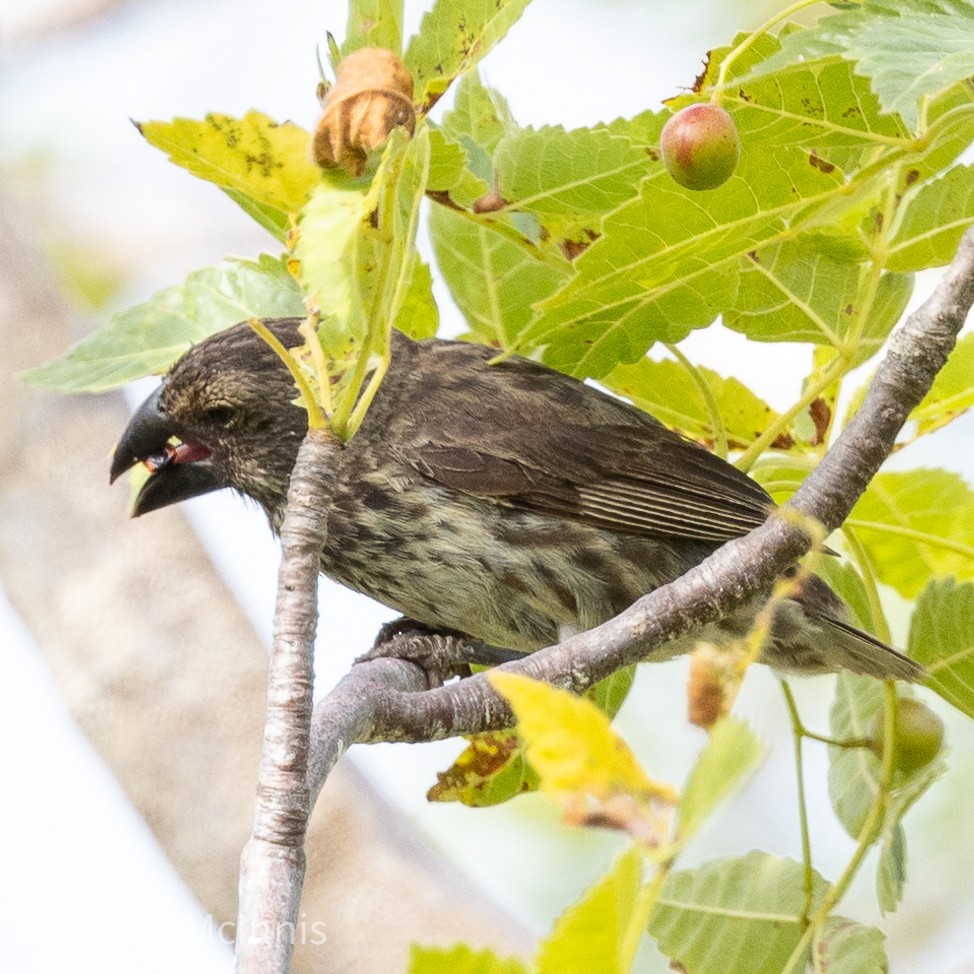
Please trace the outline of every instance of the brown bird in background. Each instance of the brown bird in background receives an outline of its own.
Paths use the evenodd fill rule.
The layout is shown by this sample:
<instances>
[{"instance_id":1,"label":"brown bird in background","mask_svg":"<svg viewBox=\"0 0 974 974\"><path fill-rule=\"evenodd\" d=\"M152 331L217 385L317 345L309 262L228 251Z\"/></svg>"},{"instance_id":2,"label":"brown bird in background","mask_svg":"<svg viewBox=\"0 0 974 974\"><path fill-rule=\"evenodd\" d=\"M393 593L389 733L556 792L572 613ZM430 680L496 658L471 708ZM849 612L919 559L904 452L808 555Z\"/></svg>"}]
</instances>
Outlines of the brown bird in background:
<instances>
[{"instance_id":1,"label":"brown bird in background","mask_svg":"<svg viewBox=\"0 0 974 974\"><path fill-rule=\"evenodd\" d=\"M528 653L606 621L658 586L673 581L724 543L761 525L775 505L763 489L739 470L632 406L542 365L516 358L491 366L492 350L474 344L437 340L414 342L395 331L391 365L357 434L334 454L338 470L329 504L327 544L321 558L321 572L433 629L455 631L490 646ZM115 451L111 480L141 461L152 471L135 502L135 516L219 488L230 487L258 501L276 532L282 523L289 477L308 424L289 373L268 345L244 322L189 349L132 418ZM845 605L820 578L809 575L798 594L780 605L762 660L782 669L808 673L846 669L882 678L916 679L923 671L917 664L845 621ZM761 599L696 635L718 643L746 632ZM297 318L266 321L287 348L301 344ZM649 659L664 659L691 648L692 641L673 641L650 652Z\"/></svg>"}]
</instances>

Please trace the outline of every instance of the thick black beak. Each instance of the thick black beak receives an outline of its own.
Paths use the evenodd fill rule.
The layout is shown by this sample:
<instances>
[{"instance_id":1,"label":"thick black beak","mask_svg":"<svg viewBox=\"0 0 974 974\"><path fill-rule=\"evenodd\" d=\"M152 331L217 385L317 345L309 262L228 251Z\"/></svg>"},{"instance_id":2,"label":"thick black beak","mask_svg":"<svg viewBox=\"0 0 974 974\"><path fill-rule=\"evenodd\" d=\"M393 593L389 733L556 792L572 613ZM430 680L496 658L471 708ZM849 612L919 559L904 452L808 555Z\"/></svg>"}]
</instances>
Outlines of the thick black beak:
<instances>
[{"instance_id":1,"label":"thick black beak","mask_svg":"<svg viewBox=\"0 0 974 974\"><path fill-rule=\"evenodd\" d=\"M146 399L129 421L115 450L110 471L110 483L114 483L120 475L138 463L145 463L151 472L135 500L131 514L135 517L226 486L216 474L211 464L204 458L208 451L190 450L193 460L181 460L180 449L172 447L169 442L176 434L169 417L159 407L161 387Z\"/></svg>"}]
</instances>

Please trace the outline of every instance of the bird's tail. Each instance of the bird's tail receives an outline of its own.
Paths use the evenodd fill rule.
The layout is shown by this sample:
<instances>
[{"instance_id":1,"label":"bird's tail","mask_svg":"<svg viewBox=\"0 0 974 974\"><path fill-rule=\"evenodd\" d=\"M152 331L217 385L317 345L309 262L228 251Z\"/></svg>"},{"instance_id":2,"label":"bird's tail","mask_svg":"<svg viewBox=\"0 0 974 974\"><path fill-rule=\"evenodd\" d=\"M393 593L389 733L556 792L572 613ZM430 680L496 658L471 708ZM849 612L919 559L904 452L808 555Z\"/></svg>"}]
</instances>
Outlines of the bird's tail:
<instances>
[{"instance_id":1,"label":"bird's tail","mask_svg":"<svg viewBox=\"0 0 974 974\"><path fill-rule=\"evenodd\" d=\"M896 679L911 682L920 680L926 674L923 667L874 636L849 623L846 618L847 607L823 580L813 575L802 581L802 590L794 599L800 606L805 617L820 633L814 652L822 658L826 669L844 669L881 679Z\"/></svg>"}]
</instances>

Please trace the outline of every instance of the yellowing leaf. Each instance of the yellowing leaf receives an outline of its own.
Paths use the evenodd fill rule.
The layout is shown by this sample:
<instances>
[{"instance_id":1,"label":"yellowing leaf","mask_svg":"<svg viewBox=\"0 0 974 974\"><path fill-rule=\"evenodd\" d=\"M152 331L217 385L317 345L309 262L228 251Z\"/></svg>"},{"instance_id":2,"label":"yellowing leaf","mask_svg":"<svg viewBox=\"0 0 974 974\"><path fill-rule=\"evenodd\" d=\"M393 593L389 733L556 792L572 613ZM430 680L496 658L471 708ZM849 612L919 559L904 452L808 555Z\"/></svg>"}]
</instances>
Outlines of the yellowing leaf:
<instances>
[{"instance_id":1,"label":"yellowing leaf","mask_svg":"<svg viewBox=\"0 0 974 974\"><path fill-rule=\"evenodd\" d=\"M450 948L428 947L413 944L411 948L408 974L528 974L528 968L516 958L500 958L491 950L477 950L465 944L458 944Z\"/></svg>"},{"instance_id":2,"label":"yellowing leaf","mask_svg":"<svg viewBox=\"0 0 974 974\"><path fill-rule=\"evenodd\" d=\"M636 903L645 913L653 903L641 895L642 856L636 847L630 847L616 862L608 874L585 893L580 901L567 909L558 919L550 935L541 943L536 960L538 974L629 974L632 956L645 923ZM638 924L638 936L631 936L630 929L634 923Z\"/></svg>"},{"instance_id":3,"label":"yellowing leaf","mask_svg":"<svg viewBox=\"0 0 974 974\"><path fill-rule=\"evenodd\" d=\"M565 806L569 819L580 824L595 824L622 829L652 845L662 841L659 805L671 806L677 797L669 786L652 781L645 773L626 744L612 728L608 719L593 703L547 684L514 674L495 672L488 676L492 684L509 700L518 720L518 730L527 743L527 758L540 777L540 789Z\"/></svg>"},{"instance_id":4,"label":"yellowing leaf","mask_svg":"<svg viewBox=\"0 0 974 974\"><path fill-rule=\"evenodd\" d=\"M472 807L484 807L501 803L521 793L537 788L537 775L524 758L523 747L515 730L507 730L474 735L451 767L437 775L437 782L427 793L427 800L441 802L456 801Z\"/></svg>"},{"instance_id":5,"label":"yellowing leaf","mask_svg":"<svg viewBox=\"0 0 974 974\"><path fill-rule=\"evenodd\" d=\"M267 227L278 226L282 232L287 225L287 214L296 213L303 207L312 188L319 180L319 171L309 158L309 133L291 122L277 123L262 113L252 110L240 118L211 113L202 120L178 118L170 122L145 122L136 126L149 143L166 152L170 160L202 179L212 182L224 189L242 206Z\"/></svg>"}]
</instances>

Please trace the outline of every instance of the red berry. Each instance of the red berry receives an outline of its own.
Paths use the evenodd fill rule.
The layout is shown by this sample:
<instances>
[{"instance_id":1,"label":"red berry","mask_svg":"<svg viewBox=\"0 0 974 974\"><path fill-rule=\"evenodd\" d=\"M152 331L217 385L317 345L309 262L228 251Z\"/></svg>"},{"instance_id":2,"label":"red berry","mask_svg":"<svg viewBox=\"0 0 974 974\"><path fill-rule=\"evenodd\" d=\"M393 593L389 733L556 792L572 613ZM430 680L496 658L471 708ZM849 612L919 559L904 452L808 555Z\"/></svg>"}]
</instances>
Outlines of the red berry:
<instances>
[{"instance_id":1,"label":"red berry","mask_svg":"<svg viewBox=\"0 0 974 974\"><path fill-rule=\"evenodd\" d=\"M660 144L664 164L675 181L684 187L694 190L714 189L724 183L734 171L740 154L740 139L735 125L729 114L718 106L708 103L699 103L684 108L669 119L662 130Z\"/></svg>"}]
</instances>

